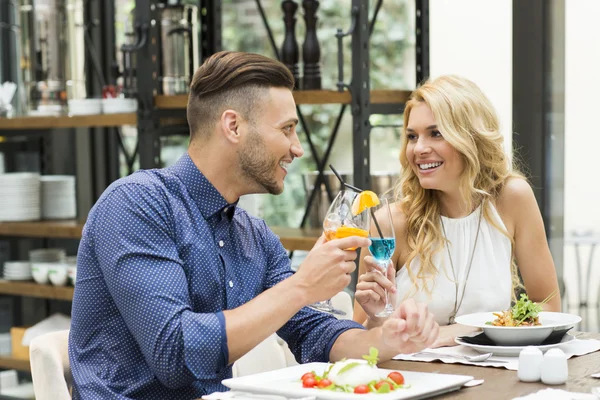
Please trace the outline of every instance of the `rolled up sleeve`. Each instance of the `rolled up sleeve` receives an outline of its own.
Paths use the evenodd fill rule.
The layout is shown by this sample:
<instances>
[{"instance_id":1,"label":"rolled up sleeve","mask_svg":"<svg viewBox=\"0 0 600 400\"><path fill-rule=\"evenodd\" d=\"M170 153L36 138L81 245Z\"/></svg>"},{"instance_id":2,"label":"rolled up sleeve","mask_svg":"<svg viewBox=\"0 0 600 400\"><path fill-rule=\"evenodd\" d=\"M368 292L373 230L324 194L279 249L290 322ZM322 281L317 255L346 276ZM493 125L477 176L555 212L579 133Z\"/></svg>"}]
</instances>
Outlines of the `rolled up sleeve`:
<instances>
[{"instance_id":1,"label":"rolled up sleeve","mask_svg":"<svg viewBox=\"0 0 600 400\"><path fill-rule=\"evenodd\" d=\"M159 190L135 184L120 185L98 204L93 225L95 239L93 244L105 282L121 317L138 344L143 356L153 372L163 385L173 389L183 387L197 380L215 379L227 365L228 359L224 317L222 313L195 313L192 309L187 279L174 237L174 229L169 207Z\"/></svg>"},{"instance_id":2,"label":"rolled up sleeve","mask_svg":"<svg viewBox=\"0 0 600 400\"><path fill-rule=\"evenodd\" d=\"M339 335L350 329L365 329L362 325L350 320L339 320L332 315L304 307L286 323L283 327L278 330L277 334L287 342L298 363L319 362L329 362L329 355L333 346ZM290 264L290 260L278 237L265 225L265 246L270 258L269 263L270 267L267 278L267 288L275 285L293 274Z\"/></svg>"}]
</instances>

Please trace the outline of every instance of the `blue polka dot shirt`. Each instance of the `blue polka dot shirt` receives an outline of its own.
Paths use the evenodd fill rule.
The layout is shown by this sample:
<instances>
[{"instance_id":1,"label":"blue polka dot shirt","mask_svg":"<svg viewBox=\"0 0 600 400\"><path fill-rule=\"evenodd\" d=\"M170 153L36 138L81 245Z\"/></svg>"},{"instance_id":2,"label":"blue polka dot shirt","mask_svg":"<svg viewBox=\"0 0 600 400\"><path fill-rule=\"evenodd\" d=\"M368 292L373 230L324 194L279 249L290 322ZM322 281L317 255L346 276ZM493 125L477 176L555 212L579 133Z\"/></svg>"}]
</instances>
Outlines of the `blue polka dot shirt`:
<instances>
[{"instance_id":1,"label":"blue polka dot shirt","mask_svg":"<svg viewBox=\"0 0 600 400\"><path fill-rule=\"evenodd\" d=\"M220 382L231 375L223 310L239 307L292 274L289 259L277 236L261 221L225 200L185 154L174 166L165 169L140 171L115 182L105 191L89 214L78 252L78 273L73 302L69 354L73 378L73 399L194 399L211 392L227 390ZM343 331L363 327L351 321L339 321L331 316L305 307L277 332L288 343L298 362L327 361L333 343Z\"/></svg>"}]
</instances>

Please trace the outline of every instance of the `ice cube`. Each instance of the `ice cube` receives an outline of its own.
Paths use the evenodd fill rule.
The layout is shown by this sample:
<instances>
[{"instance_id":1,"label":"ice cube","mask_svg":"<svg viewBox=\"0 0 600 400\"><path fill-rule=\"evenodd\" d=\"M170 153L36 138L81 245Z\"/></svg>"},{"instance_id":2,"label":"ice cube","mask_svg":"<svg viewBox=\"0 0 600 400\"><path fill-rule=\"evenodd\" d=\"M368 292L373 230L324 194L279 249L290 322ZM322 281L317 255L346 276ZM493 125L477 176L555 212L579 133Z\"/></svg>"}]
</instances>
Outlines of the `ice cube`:
<instances>
[{"instance_id":1,"label":"ice cube","mask_svg":"<svg viewBox=\"0 0 600 400\"><path fill-rule=\"evenodd\" d=\"M341 219L340 215L333 213L331 213L326 216L323 226L325 231L335 231L340 227L342 226Z\"/></svg>"}]
</instances>

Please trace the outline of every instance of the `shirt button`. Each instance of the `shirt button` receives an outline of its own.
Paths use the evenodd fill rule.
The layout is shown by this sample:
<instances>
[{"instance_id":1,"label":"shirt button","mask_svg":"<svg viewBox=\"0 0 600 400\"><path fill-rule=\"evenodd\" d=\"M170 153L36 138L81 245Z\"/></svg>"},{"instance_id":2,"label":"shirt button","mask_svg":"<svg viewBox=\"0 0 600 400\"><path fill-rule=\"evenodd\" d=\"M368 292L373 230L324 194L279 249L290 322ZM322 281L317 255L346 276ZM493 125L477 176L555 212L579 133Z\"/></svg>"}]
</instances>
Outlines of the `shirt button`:
<instances>
[{"instance_id":1,"label":"shirt button","mask_svg":"<svg viewBox=\"0 0 600 400\"><path fill-rule=\"evenodd\" d=\"M223 213L227 213L229 208L227 207L226 208L225 207L223 211L225 212Z\"/></svg>"},{"instance_id":2,"label":"shirt button","mask_svg":"<svg viewBox=\"0 0 600 400\"><path fill-rule=\"evenodd\" d=\"M234 285L232 281L230 279L229 283L229 287L232 288Z\"/></svg>"},{"instance_id":3,"label":"shirt button","mask_svg":"<svg viewBox=\"0 0 600 400\"><path fill-rule=\"evenodd\" d=\"M219 247L223 247L224 245L224 241L222 240L220 240L218 244L219 244Z\"/></svg>"}]
</instances>

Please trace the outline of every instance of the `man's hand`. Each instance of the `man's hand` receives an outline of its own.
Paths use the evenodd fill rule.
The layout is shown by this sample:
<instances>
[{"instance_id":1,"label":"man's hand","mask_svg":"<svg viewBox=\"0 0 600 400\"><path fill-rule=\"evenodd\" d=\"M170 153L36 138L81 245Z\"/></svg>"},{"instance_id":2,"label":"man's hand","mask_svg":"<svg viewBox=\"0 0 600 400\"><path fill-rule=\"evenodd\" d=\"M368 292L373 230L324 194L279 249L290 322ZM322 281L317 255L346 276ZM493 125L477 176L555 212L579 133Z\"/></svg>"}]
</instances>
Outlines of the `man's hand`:
<instances>
[{"instance_id":1,"label":"man's hand","mask_svg":"<svg viewBox=\"0 0 600 400\"><path fill-rule=\"evenodd\" d=\"M403 301L400 305L388 319L382 324L382 339L384 345L398 354L403 353L412 353L420 351L432 345L438 337L439 329L439 325L435 322L433 314L429 312L426 304L422 303L417 304L412 298Z\"/></svg>"},{"instance_id":2,"label":"man's hand","mask_svg":"<svg viewBox=\"0 0 600 400\"><path fill-rule=\"evenodd\" d=\"M459 345L455 342L455 338L460 336L469 335L476 332L481 331L481 329L462 325L458 324L449 325L440 327L439 337L436 340L430 347L431 348L445 347L450 346L454 346Z\"/></svg>"},{"instance_id":3,"label":"man's hand","mask_svg":"<svg viewBox=\"0 0 600 400\"><path fill-rule=\"evenodd\" d=\"M358 253L354 250L344 250L351 248L369 247L370 239L355 236L327 241L322 235L299 268L297 273L289 279L294 279L296 284L304 289L306 304L329 299L342 290L350 283L351 274L356 268L355 260Z\"/></svg>"},{"instance_id":4,"label":"man's hand","mask_svg":"<svg viewBox=\"0 0 600 400\"><path fill-rule=\"evenodd\" d=\"M383 274L378 264L372 256L366 256L364 260L367 272L360 276L356 287L355 298L370 319L376 320L375 314L382 310L385 305L385 294L384 290L388 290L388 294L391 304L395 306L396 302L396 289L395 278L396 272L394 266L391 262L386 271L386 275Z\"/></svg>"}]
</instances>

